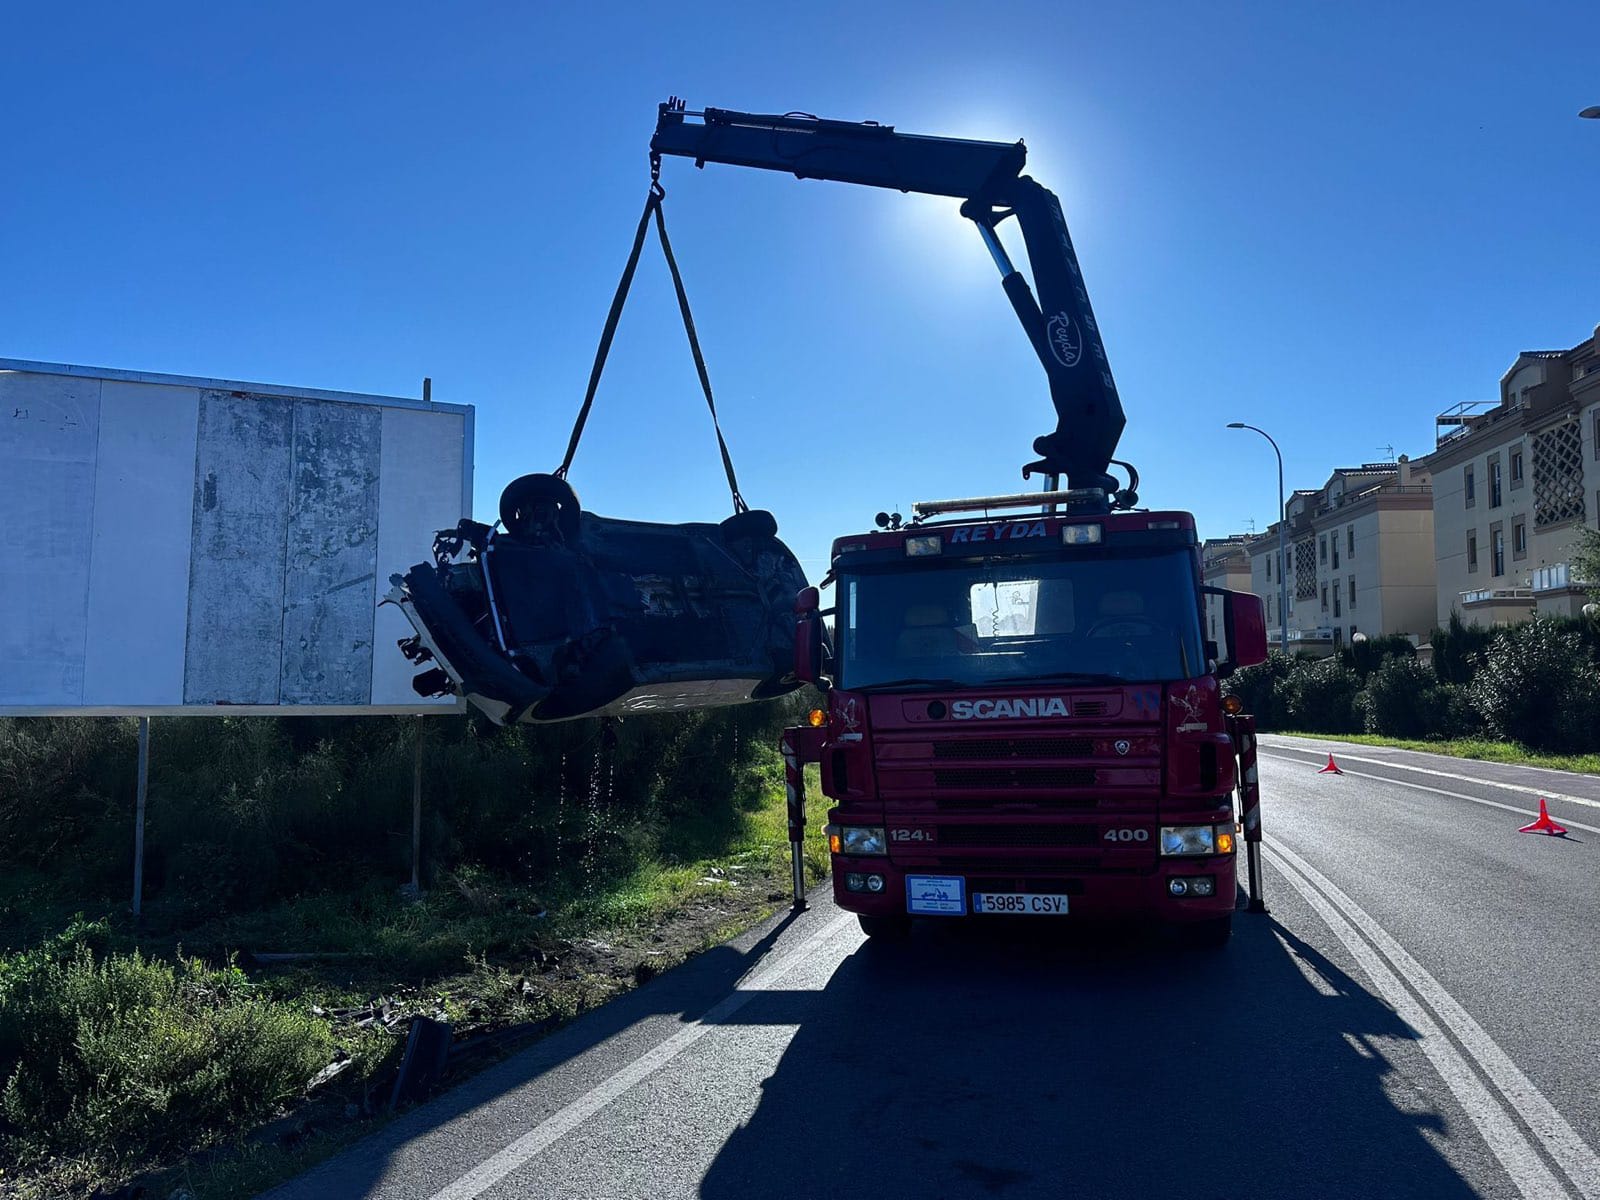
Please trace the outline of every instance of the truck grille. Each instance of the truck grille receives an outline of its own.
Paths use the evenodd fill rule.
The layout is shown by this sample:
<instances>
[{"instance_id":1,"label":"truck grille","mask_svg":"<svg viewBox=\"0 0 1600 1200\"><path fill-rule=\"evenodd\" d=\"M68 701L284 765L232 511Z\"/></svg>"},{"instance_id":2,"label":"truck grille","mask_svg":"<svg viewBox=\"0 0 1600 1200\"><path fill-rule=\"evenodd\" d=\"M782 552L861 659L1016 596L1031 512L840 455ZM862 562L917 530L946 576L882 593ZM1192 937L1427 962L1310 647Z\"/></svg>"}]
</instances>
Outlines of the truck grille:
<instances>
[{"instance_id":1,"label":"truck grille","mask_svg":"<svg viewBox=\"0 0 1600 1200\"><path fill-rule=\"evenodd\" d=\"M1093 845L1096 841L1096 828L1090 825L999 824L953 824L939 826L937 844L941 847L1048 847Z\"/></svg>"},{"instance_id":2,"label":"truck grille","mask_svg":"<svg viewBox=\"0 0 1600 1200\"><path fill-rule=\"evenodd\" d=\"M1010 796L986 797L966 795L934 796L933 801L936 807L942 810L967 810L987 808L1013 808L1019 805L1025 805L1030 809L1055 811L1062 810L1088 810L1100 807L1100 798L1093 795L1056 795L1020 799Z\"/></svg>"},{"instance_id":3,"label":"truck grille","mask_svg":"<svg viewBox=\"0 0 1600 1200\"><path fill-rule=\"evenodd\" d=\"M1080 758L1093 756L1094 742L1088 738L1050 737L1033 737L986 740L954 740L933 743L934 759L956 760L1022 758L1040 759L1055 758Z\"/></svg>"},{"instance_id":4,"label":"truck grille","mask_svg":"<svg viewBox=\"0 0 1600 1200\"><path fill-rule=\"evenodd\" d=\"M980 767L947 767L933 770L934 787L976 789L1025 788L1040 789L1093 787L1097 781L1094 768L1074 767L1025 767L984 766Z\"/></svg>"}]
</instances>

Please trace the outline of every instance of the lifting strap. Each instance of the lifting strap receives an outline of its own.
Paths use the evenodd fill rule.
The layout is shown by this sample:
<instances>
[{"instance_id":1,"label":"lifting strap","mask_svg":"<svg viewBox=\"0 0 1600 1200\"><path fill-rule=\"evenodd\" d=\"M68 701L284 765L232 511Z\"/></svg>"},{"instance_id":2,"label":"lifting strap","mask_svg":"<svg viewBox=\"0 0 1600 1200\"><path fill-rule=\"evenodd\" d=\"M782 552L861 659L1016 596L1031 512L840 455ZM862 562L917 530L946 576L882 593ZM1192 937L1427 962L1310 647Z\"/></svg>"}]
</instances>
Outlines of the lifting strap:
<instances>
[{"instance_id":1,"label":"lifting strap","mask_svg":"<svg viewBox=\"0 0 1600 1200\"><path fill-rule=\"evenodd\" d=\"M662 207L665 191L659 182L660 156L652 153L650 190L634 236L631 249L603 328L584 399L574 425L563 461L553 474L564 479L573 460L594 400L608 354L637 266L646 235L653 216L659 240L671 275L700 384L707 403L736 513L747 512L748 506L740 491L733 464L716 413L712 389L681 275L667 235Z\"/></svg>"}]
</instances>

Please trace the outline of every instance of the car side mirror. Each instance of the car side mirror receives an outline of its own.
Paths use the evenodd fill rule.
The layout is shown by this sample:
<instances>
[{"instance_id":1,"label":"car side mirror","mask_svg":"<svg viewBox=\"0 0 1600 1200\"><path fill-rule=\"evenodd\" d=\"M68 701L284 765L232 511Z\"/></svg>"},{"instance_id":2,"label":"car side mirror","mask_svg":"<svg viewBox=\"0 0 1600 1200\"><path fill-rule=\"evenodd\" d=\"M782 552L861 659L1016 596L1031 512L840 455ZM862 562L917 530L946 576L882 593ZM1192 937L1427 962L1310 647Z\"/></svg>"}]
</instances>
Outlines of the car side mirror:
<instances>
[{"instance_id":1,"label":"car side mirror","mask_svg":"<svg viewBox=\"0 0 1600 1200\"><path fill-rule=\"evenodd\" d=\"M824 638L820 609L820 595L817 587L811 586L801 590L796 598L794 609L796 619L795 638L794 675L799 681L825 687L828 682L823 675L823 660Z\"/></svg>"}]
</instances>

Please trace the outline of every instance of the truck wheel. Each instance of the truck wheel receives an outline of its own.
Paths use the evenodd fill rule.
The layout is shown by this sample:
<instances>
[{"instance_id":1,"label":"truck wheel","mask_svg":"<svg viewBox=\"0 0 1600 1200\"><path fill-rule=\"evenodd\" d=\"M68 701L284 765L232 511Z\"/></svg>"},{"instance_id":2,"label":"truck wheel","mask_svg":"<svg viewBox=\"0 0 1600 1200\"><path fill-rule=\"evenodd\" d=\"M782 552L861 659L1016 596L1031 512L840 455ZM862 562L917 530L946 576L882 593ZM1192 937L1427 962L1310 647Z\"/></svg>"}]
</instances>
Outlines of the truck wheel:
<instances>
[{"instance_id":1,"label":"truck wheel","mask_svg":"<svg viewBox=\"0 0 1600 1200\"><path fill-rule=\"evenodd\" d=\"M1195 923L1182 930L1182 939L1192 946L1203 949L1220 949L1231 939L1233 915L1226 916Z\"/></svg>"},{"instance_id":2,"label":"truck wheel","mask_svg":"<svg viewBox=\"0 0 1600 1200\"><path fill-rule=\"evenodd\" d=\"M911 930L911 918L907 915L872 915L858 914L858 921L863 932L871 939L879 941L902 941L909 937Z\"/></svg>"}]
</instances>

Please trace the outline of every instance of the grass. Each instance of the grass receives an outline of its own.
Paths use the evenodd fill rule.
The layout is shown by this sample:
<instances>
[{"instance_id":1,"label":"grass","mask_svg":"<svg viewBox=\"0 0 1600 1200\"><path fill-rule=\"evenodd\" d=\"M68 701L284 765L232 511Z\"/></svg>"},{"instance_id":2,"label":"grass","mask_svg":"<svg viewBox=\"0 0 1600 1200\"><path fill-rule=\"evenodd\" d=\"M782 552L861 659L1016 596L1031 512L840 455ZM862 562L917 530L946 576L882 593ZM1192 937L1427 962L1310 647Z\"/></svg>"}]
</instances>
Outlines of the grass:
<instances>
[{"instance_id":1,"label":"grass","mask_svg":"<svg viewBox=\"0 0 1600 1200\"><path fill-rule=\"evenodd\" d=\"M1515 765L1535 766L1577 773L1600 775L1600 754L1593 753L1574 755L1547 754L1530 751L1517 744L1477 738L1432 741L1396 738L1366 734L1346 734L1332 735L1287 731L1273 731L1285 736L1310 739L1343 741L1363 745L1421 751L1467 759Z\"/></svg>"},{"instance_id":2,"label":"grass","mask_svg":"<svg viewBox=\"0 0 1600 1200\"><path fill-rule=\"evenodd\" d=\"M137 1177L154 1196L185 1187L199 1200L253 1194L307 1168L381 1125L386 1072L392 1072L404 1029L356 1028L336 1012L385 1001L405 1013L443 1014L462 1032L568 1020L764 919L788 899L788 850L781 761L764 751L743 769L736 809L678 822L622 869L552 884L465 867L449 873L419 899L407 900L390 881L286 899L262 908L141 930L107 901L102 921L90 923L92 950L68 947L72 978L50 978L51 989L72 1002L54 1003L43 990L26 1029L0 1011L0 1087L29 1054L17 1045L7 1064L6 1036L38 1041L30 1028L47 1031L51 1058L71 1059L82 1012L136 976L145 997L127 1019L196 1057L192 1072L176 1056L160 1096L139 1092L141 1063L120 1056L118 1039L101 1020L91 1045L106 1061L83 1061L76 1081L63 1079L53 1100L72 1104L86 1077L114 1078L121 1089L92 1112L94 1136L73 1147L15 1119L34 1098L16 1093L10 1130L33 1135L0 1151L0 1193L29 1197L79 1196ZM239 1027L276 1029L272 1087L254 1089L244 1077L223 1079L229 1097L283 1096L283 1077L304 1078L339 1054L357 1062L312 1105L314 1132L263 1141L248 1137L252 1127L302 1102L205 1110L210 1119L180 1122L167 1094L186 1096L214 1058L210 1029ZM69 891L44 873L19 872L0 882L0 917L9 917L11 943L35 948L0 957L0 984L33 963L50 938L18 942L20 927L60 930L70 923ZM805 853L809 878L822 879L828 862L815 804ZM318 956L274 967L255 965L252 952L306 953ZM232 1017L211 998L224 991L240 1010Z\"/></svg>"}]
</instances>

